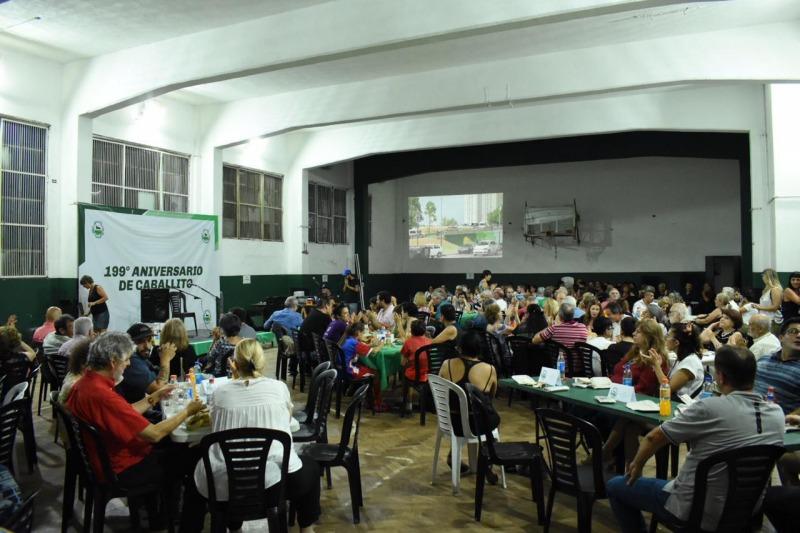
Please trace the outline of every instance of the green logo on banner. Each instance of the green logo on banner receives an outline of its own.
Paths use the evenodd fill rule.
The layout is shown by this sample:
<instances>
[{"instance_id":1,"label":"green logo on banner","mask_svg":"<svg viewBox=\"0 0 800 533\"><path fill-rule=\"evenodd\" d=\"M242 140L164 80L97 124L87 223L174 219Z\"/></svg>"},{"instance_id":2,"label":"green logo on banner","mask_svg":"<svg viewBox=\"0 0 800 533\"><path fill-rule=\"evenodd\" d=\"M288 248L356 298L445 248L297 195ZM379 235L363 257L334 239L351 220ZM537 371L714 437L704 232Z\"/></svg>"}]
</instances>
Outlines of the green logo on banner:
<instances>
[{"instance_id":1,"label":"green logo on banner","mask_svg":"<svg viewBox=\"0 0 800 533\"><path fill-rule=\"evenodd\" d=\"M101 238L104 234L104 228L101 222L96 220L93 224L92 228L92 232L95 238Z\"/></svg>"},{"instance_id":2,"label":"green logo on banner","mask_svg":"<svg viewBox=\"0 0 800 533\"><path fill-rule=\"evenodd\" d=\"M206 229L204 229L201 233L201 240L204 244L208 244L210 242L211 238L210 232Z\"/></svg>"},{"instance_id":3,"label":"green logo on banner","mask_svg":"<svg viewBox=\"0 0 800 533\"><path fill-rule=\"evenodd\" d=\"M209 310L205 310L203 314L203 320L206 326L210 326L211 322L211 314Z\"/></svg>"}]
</instances>

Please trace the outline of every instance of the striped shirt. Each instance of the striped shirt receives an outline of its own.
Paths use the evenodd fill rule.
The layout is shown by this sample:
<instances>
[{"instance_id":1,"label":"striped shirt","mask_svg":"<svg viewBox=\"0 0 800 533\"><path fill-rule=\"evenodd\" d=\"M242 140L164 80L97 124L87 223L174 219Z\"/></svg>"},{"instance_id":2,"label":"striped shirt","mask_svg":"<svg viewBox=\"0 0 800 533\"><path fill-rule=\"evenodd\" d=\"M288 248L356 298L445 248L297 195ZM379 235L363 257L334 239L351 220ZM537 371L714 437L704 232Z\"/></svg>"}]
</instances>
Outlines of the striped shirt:
<instances>
[{"instance_id":1,"label":"striped shirt","mask_svg":"<svg viewBox=\"0 0 800 533\"><path fill-rule=\"evenodd\" d=\"M800 359L790 359L785 361L781 360L781 352L779 351L771 355L758 359L755 383L755 391L766 398L768 386L774 387L775 393L775 400L787 415L800 407Z\"/></svg>"},{"instance_id":2,"label":"striped shirt","mask_svg":"<svg viewBox=\"0 0 800 533\"><path fill-rule=\"evenodd\" d=\"M588 330L584 324L573 320L568 322L552 325L539 333L539 335L542 341L553 340L563 345L568 348L572 348L576 342L585 342L588 336Z\"/></svg>"}]
</instances>

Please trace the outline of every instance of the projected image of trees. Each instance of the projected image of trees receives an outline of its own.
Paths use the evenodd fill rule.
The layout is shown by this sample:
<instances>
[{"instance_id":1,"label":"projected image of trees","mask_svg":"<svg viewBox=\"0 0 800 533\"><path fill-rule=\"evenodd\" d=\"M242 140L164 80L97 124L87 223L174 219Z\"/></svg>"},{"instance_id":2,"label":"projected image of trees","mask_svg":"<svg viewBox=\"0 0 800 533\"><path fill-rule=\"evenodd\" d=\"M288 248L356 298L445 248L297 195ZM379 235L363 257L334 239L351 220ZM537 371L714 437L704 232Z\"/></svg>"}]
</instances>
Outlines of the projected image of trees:
<instances>
[{"instance_id":1,"label":"projected image of trees","mask_svg":"<svg viewBox=\"0 0 800 533\"><path fill-rule=\"evenodd\" d=\"M502 193L409 197L408 233L409 237L409 254L411 258L457 258L480 257L502 257L502 219L503 197Z\"/></svg>"}]
</instances>

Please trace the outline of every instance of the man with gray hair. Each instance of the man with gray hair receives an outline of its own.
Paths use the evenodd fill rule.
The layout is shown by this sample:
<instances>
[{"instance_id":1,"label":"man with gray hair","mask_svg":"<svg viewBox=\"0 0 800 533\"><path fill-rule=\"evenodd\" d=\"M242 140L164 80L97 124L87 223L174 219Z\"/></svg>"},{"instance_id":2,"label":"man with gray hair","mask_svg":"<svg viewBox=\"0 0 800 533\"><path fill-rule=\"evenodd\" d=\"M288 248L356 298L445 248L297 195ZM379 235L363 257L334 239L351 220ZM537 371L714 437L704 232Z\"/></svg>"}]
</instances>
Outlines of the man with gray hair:
<instances>
[{"instance_id":1,"label":"man with gray hair","mask_svg":"<svg viewBox=\"0 0 800 533\"><path fill-rule=\"evenodd\" d=\"M655 295L655 290L651 285L646 285L642 287L642 298L634 303L632 310L632 316L638 320L641 318L641 313L646 309L648 305L654 301Z\"/></svg>"},{"instance_id":2,"label":"man with gray hair","mask_svg":"<svg viewBox=\"0 0 800 533\"><path fill-rule=\"evenodd\" d=\"M120 332L106 332L98 337L91 346L84 376L75 382L66 404L70 413L95 427L104 443L109 457L112 469L117 476L120 485L125 488L133 488L145 485L160 485L166 491L170 489L172 483L181 481L193 466L197 458L181 449L153 449L152 445L167 437L188 418L204 408L204 404L196 397L183 409L156 424L151 423L142 414L158 403L174 386L165 386L135 403L128 403L113 387L120 381L134 351L135 346L129 336ZM191 514L204 504L192 483L187 488L184 498L184 519L191 520ZM90 458L95 465L100 465L94 451L90 450ZM150 529L157 529L154 524L151 520Z\"/></svg>"},{"instance_id":3,"label":"man with gray hair","mask_svg":"<svg viewBox=\"0 0 800 533\"><path fill-rule=\"evenodd\" d=\"M73 324L73 338L67 341L59 348L58 353L59 357L69 358L69 356L73 346L83 339L87 338L91 339L94 337L93 322L91 318L87 317L78 317Z\"/></svg>"},{"instance_id":4,"label":"man with gray hair","mask_svg":"<svg viewBox=\"0 0 800 533\"><path fill-rule=\"evenodd\" d=\"M578 306L576 298L573 296L569 295L563 298L562 304L568 304L572 306L574 310L573 315L574 319L578 320L582 319L585 314L584 310L583 310Z\"/></svg>"},{"instance_id":5,"label":"man with gray hair","mask_svg":"<svg viewBox=\"0 0 800 533\"><path fill-rule=\"evenodd\" d=\"M749 322L749 334L753 339L753 343L750 350L757 359L773 354L781 350L781 341L770 331L771 319L766 315L760 313L752 316Z\"/></svg>"},{"instance_id":6,"label":"man with gray hair","mask_svg":"<svg viewBox=\"0 0 800 533\"><path fill-rule=\"evenodd\" d=\"M291 335L291 331L299 331L303 321L302 315L297 311L298 305L297 299L293 296L288 296L285 301L283 309L273 312L269 319L264 323L264 329L268 331L272 331L273 325L277 325L284 329L286 333L279 339L285 349L287 354L295 354L295 347ZM297 363L296 358L291 358L289 371L291 375L296 375L297 371Z\"/></svg>"},{"instance_id":7,"label":"man with gray hair","mask_svg":"<svg viewBox=\"0 0 800 533\"><path fill-rule=\"evenodd\" d=\"M588 330L584 324L576 320L574 316L575 305L565 302L560 305L558 317L556 323L536 334L532 340L533 344L540 344L552 339L568 348L572 348L576 342L585 342L588 336Z\"/></svg>"},{"instance_id":8,"label":"man with gray hair","mask_svg":"<svg viewBox=\"0 0 800 533\"><path fill-rule=\"evenodd\" d=\"M735 299L737 292L733 287L723 287L721 292L727 296L729 300L728 305L729 308L739 311L739 306Z\"/></svg>"}]
</instances>

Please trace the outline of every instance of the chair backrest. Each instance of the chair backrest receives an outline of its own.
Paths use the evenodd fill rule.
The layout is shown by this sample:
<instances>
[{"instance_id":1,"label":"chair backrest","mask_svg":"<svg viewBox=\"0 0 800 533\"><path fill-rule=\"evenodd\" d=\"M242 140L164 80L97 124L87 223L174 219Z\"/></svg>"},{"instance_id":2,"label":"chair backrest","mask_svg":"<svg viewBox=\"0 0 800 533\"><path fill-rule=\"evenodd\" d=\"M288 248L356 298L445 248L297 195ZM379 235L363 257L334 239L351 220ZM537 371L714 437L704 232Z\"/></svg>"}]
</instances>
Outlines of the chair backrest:
<instances>
[{"instance_id":1,"label":"chair backrest","mask_svg":"<svg viewBox=\"0 0 800 533\"><path fill-rule=\"evenodd\" d=\"M3 529L17 533L29 533L32 531L33 521L34 502L40 491L38 490L27 497L20 509L9 518L7 523L3 524Z\"/></svg>"},{"instance_id":2,"label":"chair backrest","mask_svg":"<svg viewBox=\"0 0 800 533\"><path fill-rule=\"evenodd\" d=\"M47 357L46 365L42 365L42 374L45 375L45 367L47 367L48 371L51 375L51 380L52 378L59 389L68 372L69 360L57 354Z\"/></svg>"},{"instance_id":3,"label":"chair backrest","mask_svg":"<svg viewBox=\"0 0 800 533\"><path fill-rule=\"evenodd\" d=\"M422 347L416 351L415 356L418 360L422 353L427 353L428 361L428 371L429 375L438 374L445 360L455 355L455 351L451 344L447 343L441 344L430 344Z\"/></svg>"},{"instance_id":4,"label":"chair backrest","mask_svg":"<svg viewBox=\"0 0 800 533\"><path fill-rule=\"evenodd\" d=\"M310 386L304 411L306 415L306 421L310 421L313 419L314 411L322 382L320 375L332 366L330 362L324 362L317 365L313 371L311 377L311 386Z\"/></svg>"},{"instance_id":5,"label":"chair backrest","mask_svg":"<svg viewBox=\"0 0 800 533\"><path fill-rule=\"evenodd\" d=\"M13 472L13 459L14 445L19 424L25 410L27 402L25 399L19 399L15 401L7 404L0 407L0 464L4 465Z\"/></svg>"},{"instance_id":6,"label":"chair backrest","mask_svg":"<svg viewBox=\"0 0 800 533\"><path fill-rule=\"evenodd\" d=\"M70 413L69 418L75 440L75 449L83 465L83 470L87 475L88 485L108 484L113 486L117 484L117 477L112 468L106 446L98 430L92 425Z\"/></svg>"},{"instance_id":7,"label":"chair backrest","mask_svg":"<svg viewBox=\"0 0 800 533\"><path fill-rule=\"evenodd\" d=\"M463 310L458 310L457 312L456 310L456 315L455 324L460 324L463 316Z\"/></svg>"},{"instance_id":8,"label":"chair backrest","mask_svg":"<svg viewBox=\"0 0 800 533\"><path fill-rule=\"evenodd\" d=\"M417 314L417 318L425 323L426 325L427 326L431 316L429 312L422 311L418 311Z\"/></svg>"},{"instance_id":9,"label":"chair backrest","mask_svg":"<svg viewBox=\"0 0 800 533\"><path fill-rule=\"evenodd\" d=\"M461 416L461 427L464 436L468 438L475 438L470 429L469 418L469 404L465 391L459 386L437 375L429 374L428 381L434 401L435 408L437 412L437 422L441 431L445 433L452 433L451 407L450 403L451 399L450 392L453 392L459 400L459 412Z\"/></svg>"},{"instance_id":10,"label":"chair backrest","mask_svg":"<svg viewBox=\"0 0 800 533\"><path fill-rule=\"evenodd\" d=\"M601 359L601 375L606 376L605 367L601 353L603 351L587 343L581 342L576 342L571 351L572 355L571 359L573 367L571 377L594 377L593 366L593 354L597 352Z\"/></svg>"},{"instance_id":11,"label":"chair backrest","mask_svg":"<svg viewBox=\"0 0 800 533\"><path fill-rule=\"evenodd\" d=\"M18 383L9 389L4 398L2 404L4 406L16 401L23 399L28 388L28 382L22 382Z\"/></svg>"},{"instance_id":12,"label":"chair backrest","mask_svg":"<svg viewBox=\"0 0 800 533\"><path fill-rule=\"evenodd\" d=\"M337 370L330 369L322 372L317 376L317 380L318 385L317 396L313 405L313 417L307 420L313 424L313 438L318 438L327 434L327 420L330 408L332 393L337 375Z\"/></svg>"},{"instance_id":13,"label":"chair backrest","mask_svg":"<svg viewBox=\"0 0 800 533\"><path fill-rule=\"evenodd\" d=\"M344 365L345 357L342 348L336 343L327 339L323 339L329 356L334 368L339 372L339 378L342 379L346 376Z\"/></svg>"},{"instance_id":14,"label":"chair backrest","mask_svg":"<svg viewBox=\"0 0 800 533\"><path fill-rule=\"evenodd\" d=\"M375 378L370 377L369 381L358 388L346 410L341 429L341 435L337 454L336 461L341 461L347 452L348 447L356 451L358 447L358 439L363 402L368 390L372 386L371 381ZM350 444L352 435L352 445Z\"/></svg>"},{"instance_id":15,"label":"chair backrest","mask_svg":"<svg viewBox=\"0 0 800 533\"><path fill-rule=\"evenodd\" d=\"M470 383L465 384L466 391L472 410L472 415L475 422L474 426L475 436L477 437L479 446L485 440L488 452L491 462L495 463L500 462L494 447L494 438L491 427L490 416L483 403L486 398L485 394L479 389Z\"/></svg>"},{"instance_id":16,"label":"chair backrest","mask_svg":"<svg viewBox=\"0 0 800 533\"><path fill-rule=\"evenodd\" d=\"M596 498L601 498L605 496L605 484L603 478L602 449L603 443L602 437L598 429L592 424L582 419L565 412L544 408L540 408L535 410L538 422L543 425L548 448L552 482L556 490L576 496L581 490L578 473L578 463L576 453L582 439L592 455L592 468L594 483L593 489Z\"/></svg>"},{"instance_id":17,"label":"chair backrest","mask_svg":"<svg viewBox=\"0 0 800 533\"><path fill-rule=\"evenodd\" d=\"M692 506L687 523L690 531L700 531L706 499L708 475L713 470L718 476L721 468L725 468L727 475L726 499L716 531L734 531L742 529L742 525L750 523L777 460L786 451L782 446L766 445L754 445L717 453L703 460L698 464L695 476Z\"/></svg>"},{"instance_id":18,"label":"chair backrest","mask_svg":"<svg viewBox=\"0 0 800 533\"><path fill-rule=\"evenodd\" d=\"M210 446L217 445L226 465L228 489L225 514L228 521L244 521L262 518L268 515L273 507L264 496L265 487L265 476L270 449L276 442L282 446L283 454L280 466L281 476L279 483L277 507L282 508L285 501L285 487L287 478L291 444L291 436L283 431L263 428L239 428L212 433L204 437L200 444L200 449L208 486L208 500L211 505L218 504L210 455Z\"/></svg>"},{"instance_id":19,"label":"chair backrest","mask_svg":"<svg viewBox=\"0 0 800 533\"><path fill-rule=\"evenodd\" d=\"M484 338L487 352L484 361L493 365L497 370L498 374L503 377L507 377L506 366L503 357L503 351L498 336L489 332L484 332Z\"/></svg>"},{"instance_id":20,"label":"chair backrest","mask_svg":"<svg viewBox=\"0 0 800 533\"><path fill-rule=\"evenodd\" d=\"M3 384L5 392L15 385L22 382L27 382L30 378L30 376L33 365L25 354L17 353L4 358L0 364L2 372L5 374L6 378Z\"/></svg>"},{"instance_id":21,"label":"chair backrest","mask_svg":"<svg viewBox=\"0 0 800 533\"><path fill-rule=\"evenodd\" d=\"M177 316L183 314L185 311L186 306L185 301L185 295L181 293L172 290L169 294L169 300L170 304L171 312L173 316Z\"/></svg>"},{"instance_id":22,"label":"chair backrest","mask_svg":"<svg viewBox=\"0 0 800 533\"><path fill-rule=\"evenodd\" d=\"M543 365L552 368L556 368L558 355L563 353L565 360L568 360L570 351L567 347L560 343L551 339L543 344L546 355Z\"/></svg>"},{"instance_id":23,"label":"chair backrest","mask_svg":"<svg viewBox=\"0 0 800 533\"><path fill-rule=\"evenodd\" d=\"M331 361L331 358L328 352L326 344L320 335L312 331L311 336L312 340L317 357L319 361Z\"/></svg>"}]
</instances>

